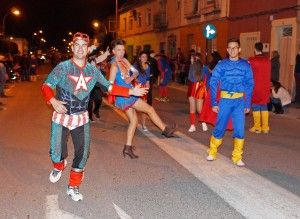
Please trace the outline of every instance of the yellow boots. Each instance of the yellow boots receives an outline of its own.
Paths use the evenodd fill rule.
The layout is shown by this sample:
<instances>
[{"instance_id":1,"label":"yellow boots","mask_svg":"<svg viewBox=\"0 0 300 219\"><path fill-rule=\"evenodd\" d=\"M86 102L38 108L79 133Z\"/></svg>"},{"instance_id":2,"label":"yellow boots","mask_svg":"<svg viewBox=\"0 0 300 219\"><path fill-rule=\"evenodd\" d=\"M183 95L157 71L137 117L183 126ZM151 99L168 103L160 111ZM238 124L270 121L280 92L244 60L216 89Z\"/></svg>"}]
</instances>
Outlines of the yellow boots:
<instances>
[{"instance_id":1,"label":"yellow boots","mask_svg":"<svg viewBox=\"0 0 300 219\"><path fill-rule=\"evenodd\" d=\"M208 154L209 154L206 159L209 161L215 160L216 159L217 151L218 147L222 144L222 139L218 139L213 136L211 136L210 143L210 148L208 150Z\"/></svg>"},{"instance_id":2,"label":"yellow boots","mask_svg":"<svg viewBox=\"0 0 300 219\"><path fill-rule=\"evenodd\" d=\"M256 133L261 133L261 118L260 111L253 111L253 118L254 124L252 128L248 130L251 132Z\"/></svg>"},{"instance_id":3,"label":"yellow boots","mask_svg":"<svg viewBox=\"0 0 300 219\"><path fill-rule=\"evenodd\" d=\"M262 124L261 128L262 132L267 134L268 132L269 134L269 128L270 130L269 125L269 112L267 111L261 111Z\"/></svg>"},{"instance_id":4,"label":"yellow boots","mask_svg":"<svg viewBox=\"0 0 300 219\"><path fill-rule=\"evenodd\" d=\"M232 153L232 159L233 163L237 165L238 166L245 166L244 161L243 163L242 158L244 143L244 139L234 138L234 149Z\"/></svg>"},{"instance_id":5,"label":"yellow boots","mask_svg":"<svg viewBox=\"0 0 300 219\"><path fill-rule=\"evenodd\" d=\"M253 119L254 123L253 127L248 131L255 133L259 133L263 132L264 133L268 133L269 131L269 127L268 123L269 117L269 112L267 111L253 111Z\"/></svg>"},{"instance_id":6,"label":"yellow boots","mask_svg":"<svg viewBox=\"0 0 300 219\"><path fill-rule=\"evenodd\" d=\"M244 143L244 139L242 139L234 138L234 149L232 153L232 160L235 165L240 166L245 166L244 162L242 160L243 149ZM218 148L221 144L222 143L222 139L218 139L213 136L211 136L210 143L210 147L208 150L208 156L205 158L209 161L212 161L216 159L217 152Z\"/></svg>"}]
</instances>

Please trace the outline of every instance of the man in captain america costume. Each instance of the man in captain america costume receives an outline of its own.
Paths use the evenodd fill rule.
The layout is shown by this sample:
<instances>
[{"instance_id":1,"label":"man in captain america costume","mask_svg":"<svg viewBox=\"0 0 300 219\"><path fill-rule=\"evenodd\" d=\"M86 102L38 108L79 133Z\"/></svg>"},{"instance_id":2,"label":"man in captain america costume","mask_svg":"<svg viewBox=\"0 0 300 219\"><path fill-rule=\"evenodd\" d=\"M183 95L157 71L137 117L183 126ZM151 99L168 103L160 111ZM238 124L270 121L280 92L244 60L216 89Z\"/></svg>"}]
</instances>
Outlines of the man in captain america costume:
<instances>
[{"instance_id":1,"label":"man in captain america costume","mask_svg":"<svg viewBox=\"0 0 300 219\"><path fill-rule=\"evenodd\" d=\"M74 146L74 156L68 184L67 193L75 202L83 199L82 195L79 191L79 187L83 179L85 166L89 155L90 139L90 127L87 109L90 93L97 81L105 87L110 94L121 96L142 96L147 93L147 89L136 87L130 89L110 84L96 67L87 62L88 47L89 41L89 35L77 32L73 37L73 46L72 44L73 58L60 63L50 72L42 87L42 92L46 102L52 105L54 109L52 120L50 147L50 155L54 168L50 174L49 179L52 183L56 183L60 178L67 164L66 159L68 155L67 148L67 139L70 132ZM56 89L56 95L54 95L53 89Z\"/></svg>"},{"instance_id":2,"label":"man in captain america costume","mask_svg":"<svg viewBox=\"0 0 300 219\"><path fill-rule=\"evenodd\" d=\"M234 148L232 154L232 160L235 165L239 166L243 166L245 165L242 158L244 144L245 122L245 113L250 112L252 91L254 86L253 75L250 64L245 60L239 58L239 54L241 50L239 39L230 39L228 42L227 52L230 57L219 62L214 69L210 82L210 86L212 109L214 112L218 113L216 125L213 131L210 141L210 146L206 160L211 161L216 159L218 147L221 145L223 136L224 136L228 121L232 116L233 126ZM220 87L221 93L219 102L217 102L217 90L219 85Z\"/></svg>"}]
</instances>

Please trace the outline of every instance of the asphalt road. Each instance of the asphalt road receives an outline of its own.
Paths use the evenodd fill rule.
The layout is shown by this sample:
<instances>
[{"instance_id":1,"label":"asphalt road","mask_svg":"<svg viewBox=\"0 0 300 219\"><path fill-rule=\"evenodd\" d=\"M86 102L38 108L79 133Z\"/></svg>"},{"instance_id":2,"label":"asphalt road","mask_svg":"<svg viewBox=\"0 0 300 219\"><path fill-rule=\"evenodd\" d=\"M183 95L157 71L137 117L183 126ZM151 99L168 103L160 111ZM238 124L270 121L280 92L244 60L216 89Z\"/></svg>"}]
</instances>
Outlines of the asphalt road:
<instances>
[{"instance_id":1,"label":"asphalt road","mask_svg":"<svg viewBox=\"0 0 300 219\"><path fill-rule=\"evenodd\" d=\"M43 77L39 77L38 81L17 83L12 89L12 97L5 99L6 109L0 112L0 165L1 169L0 178L1 189L0 196L0 218L300 218L300 211L300 157L299 130L300 120L274 115L270 117L271 131L269 135L260 135L247 132L244 159L247 168L237 168L230 163L232 144L231 133L227 133L217 162L206 162L205 155L212 127L206 132L202 132L199 125L196 133L188 133L188 105L184 92L176 89L170 89L171 103L154 102L154 106L166 123L178 122L179 128L175 138L164 140L159 130L148 121L149 133L137 131L134 141L139 159L131 160L120 155L125 141L127 123L121 114L106 104L101 109L101 119L91 126L91 153L86 167L85 178L80 190L84 196L84 200L77 203L71 200L66 194L70 164L66 169L60 181L55 184L49 182L48 177L51 170L51 162L48 154L49 144L51 109L43 101L40 90ZM68 163L72 163L73 151L72 142L70 138ZM250 126L250 117L247 117L247 130Z\"/></svg>"}]
</instances>

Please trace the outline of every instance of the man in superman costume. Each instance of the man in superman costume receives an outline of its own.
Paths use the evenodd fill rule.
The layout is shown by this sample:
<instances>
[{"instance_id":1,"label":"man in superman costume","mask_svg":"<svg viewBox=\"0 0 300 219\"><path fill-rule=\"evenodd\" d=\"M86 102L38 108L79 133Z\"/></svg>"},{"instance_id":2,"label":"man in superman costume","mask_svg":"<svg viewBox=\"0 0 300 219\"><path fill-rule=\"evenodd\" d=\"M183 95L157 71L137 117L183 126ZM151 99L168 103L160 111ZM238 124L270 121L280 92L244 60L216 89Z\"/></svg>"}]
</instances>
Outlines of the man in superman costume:
<instances>
[{"instance_id":1,"label":"man in superman costume","mask_svg":"<svg viewBox=\"0 0 300 219\"><path fill-rule=\"evenodd\" d=\"M87 62L88 47L89 41L89 35L82 33L76 33L73 37L73 43L72 47L73 55L72 59L59 63L50 73L42 86L42 92L46 102L52 105L54 109L52 120L51 134L50 155L54 168L50 173L49 180L53 183L57 182L60 178L67 164L66 159L68 155L67 148L67 141L69 133L71 134L74 146L74 156L68 184L67 193L75 202L83 199L82 195L79 191L79 187L83 179L85 166L89 155L90 139L90 127L88 113L87 109L89 100L89 96L91 91L97 82L104 86L110 94L121 96L142 96L146 94L148 90L137 87L130 89L110 84L96 67ZM56 95L54 95L53 89L56 89Z\"/></svg>"},{"instance_id":2,"label":"man in superman costume","mask_svg":"<svg viewBox=\"0 0 300 219\"><path fill-rule=\"evenodd\" d=\"M249 62L252 68L254 77L254 86L252 100L252 111L254 123L253 127L249 129L250 132L259 133L263 133L267 134L269 131L269 114L267 105L270 100L270 94L271 86L270 88L271 68L271 63L268 57L264 55L262 51L263 49L263 45L260 41L255 44L255 56L249 58Z\"/></svg>"},{"instance_id":3,"label":"man in superman costume","mask_svg":"<svg viewBox=\"0 0 300 219\"><path fill-rule=\"evenodd\" d=\"M245 165L242 158L244 142L245 124L245 113L250 112L252 91L254 86L253 75L250 65L247 61L239 58L239 52L241 51L239 39L230 39L228 42L228 46L227 51L230 57L219 62L213 71L210 82L210 86L212 109L214 112L218 113L217 121L210 140L210 146L208 153L207 160L212 161L216 159L218 147L221 145L223 136L224 136L228 121L232 116L233 127L234 149L232 153L232 162L238 166L243 166ZM220 95L220 102L217 101L217 91L219 85L221 91Z\"/></svg>"}]
</instances>

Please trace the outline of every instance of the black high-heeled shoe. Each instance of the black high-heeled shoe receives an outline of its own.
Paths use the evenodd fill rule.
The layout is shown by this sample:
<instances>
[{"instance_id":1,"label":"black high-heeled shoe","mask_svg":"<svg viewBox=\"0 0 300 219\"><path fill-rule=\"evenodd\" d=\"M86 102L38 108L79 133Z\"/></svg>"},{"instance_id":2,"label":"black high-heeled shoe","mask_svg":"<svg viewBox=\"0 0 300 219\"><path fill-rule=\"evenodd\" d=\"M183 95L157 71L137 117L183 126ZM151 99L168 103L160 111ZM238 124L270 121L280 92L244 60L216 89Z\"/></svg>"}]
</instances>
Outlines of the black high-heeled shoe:
<instances>
[{"instance_id":1,"label":"black high-heeled shoe","mask_svg":"<svg viewBox=\"0 0 300 219\"><path fill-rule=\"evenodd\" d=\"M172 127L166 126L162 133L162 135L163 135L167 138L173 137L175 135L173 135L177 128L177 124L175 122Z\"/></svg>"},{"instance_id":2,"label":"black high-heeled shoe","mask_svg":"<svg viewBox=\"0 0 300 219\"><path fill-rule=\"evenodd\" d=\"M134 154L133 150L135 150L135 147L134 146L124 145L123 152L122 150L124 159L127 154L131 159L137 159L138 157L138 156Z\"/></svg>"}]
</instances>

